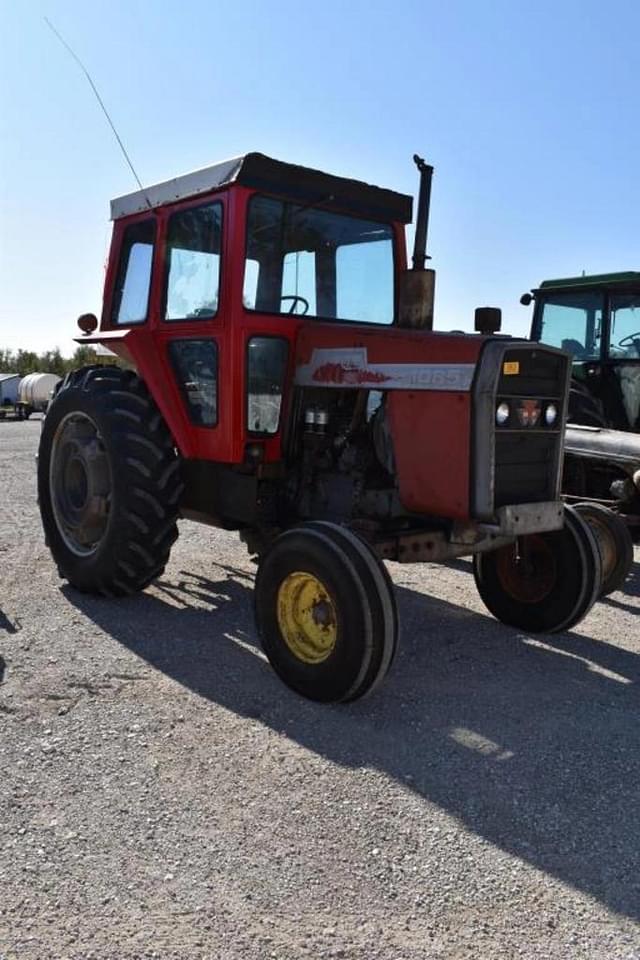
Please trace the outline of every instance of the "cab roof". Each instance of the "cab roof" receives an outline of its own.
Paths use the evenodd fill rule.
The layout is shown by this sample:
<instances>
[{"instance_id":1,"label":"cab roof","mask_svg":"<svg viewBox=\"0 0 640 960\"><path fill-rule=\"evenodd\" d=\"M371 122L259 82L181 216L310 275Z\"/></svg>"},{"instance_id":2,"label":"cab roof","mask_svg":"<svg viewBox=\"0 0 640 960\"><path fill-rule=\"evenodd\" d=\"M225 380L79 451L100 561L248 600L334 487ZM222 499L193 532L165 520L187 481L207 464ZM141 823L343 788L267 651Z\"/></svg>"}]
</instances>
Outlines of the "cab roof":
<instances>
[{"instance_id":1,"label":"cab roof","mask_svg":"<svg viewBox=\"0 0 640 960\"><path fill-rule=\"evenodd\" d=\"M629 285L627 284L636 283L640 284L640 272L632 271L603 274L547 280L542 282L538 289L543 290L555 288L573 288L613 286L620 284Z\"/></svg>"},{"instance_id":2,"label":"cab roof","mask_svg":"<svg viewBox=\"0 0 640 960\"><path fill-rule=\"evenodd\" d=\"M115 199L111 201L111 219L115 220L213 191L227 185L238 184L276 194L301 203L322 203L323 208L337 207L387 221L412 222L412 197L349 178L339 177L309 168L276 160L255 151L151 186Z\"/></svg>"}]
</instances>

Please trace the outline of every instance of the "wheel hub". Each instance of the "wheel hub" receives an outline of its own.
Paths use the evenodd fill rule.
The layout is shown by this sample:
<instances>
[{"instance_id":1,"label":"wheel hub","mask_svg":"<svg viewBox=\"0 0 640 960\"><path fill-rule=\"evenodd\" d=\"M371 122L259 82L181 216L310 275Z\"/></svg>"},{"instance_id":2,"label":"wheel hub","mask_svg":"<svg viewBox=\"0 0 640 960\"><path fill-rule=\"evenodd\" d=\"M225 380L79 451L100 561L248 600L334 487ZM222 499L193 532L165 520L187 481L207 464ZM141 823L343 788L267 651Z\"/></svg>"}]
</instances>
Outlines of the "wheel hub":
<instances>
[{"instance_id":1,"label":"wheel hub","mask_svg":"<svg viewBox=\"0 0 640 960\"><path fill-rule=\"evenodd\" d=\"M67 460L65 467L65 471L64 484L71 507L76 510L81 511L87 501L89 483L86 469L84 461L79 455L71 454Z\"/></svg>"},{"instance_id":2,"label":"wheel hub","mask_svg":"<svg viewBox=\"0 0 640 960\"><path fill-rule=\"evenodd\" d=\"M337 635L336 613L333 602L323 583L311 573L297 571L290 574L285 578L279 587L277 601L277 617L280 630L288 648L295 657L305 663L312 664L321 663L329 657L335 646Z\"/></svg>"},{"instance_id":3,"label":"wheel hub","mask_svg":"<svg viewBox=\"0 0 640 960\"><path fill-rule=\"evenodd\" d=\"M50 485L52 493L52 506L57 527L68 548L78 555L87 556L96 550L105 532L108 520L112 481L108 459L96 424L85 413L73 412L61 421L53 439L50 466Z\"/></svg>"},{"instance_id":4,"label":"wheel hub","mask_svg":"<svg viewBox=\"0 0 640 960\"><path fill-rule=\"evenodd\" d=\"M503 590L519 602L532 604L541 603L550 592L556 582L557 575L556 560L550 546L542 536L533 535L499 549L496 556L496 571Z\"/></svg>"}]
</instances>

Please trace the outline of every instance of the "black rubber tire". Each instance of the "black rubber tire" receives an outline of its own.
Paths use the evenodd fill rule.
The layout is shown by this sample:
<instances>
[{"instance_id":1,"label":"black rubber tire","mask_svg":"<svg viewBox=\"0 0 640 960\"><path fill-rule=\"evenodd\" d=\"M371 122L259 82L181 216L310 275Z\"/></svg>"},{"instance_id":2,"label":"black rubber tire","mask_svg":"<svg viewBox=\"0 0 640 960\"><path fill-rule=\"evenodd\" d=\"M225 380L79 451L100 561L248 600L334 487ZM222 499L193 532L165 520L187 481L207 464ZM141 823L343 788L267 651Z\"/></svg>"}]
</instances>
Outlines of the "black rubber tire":
<instances>
[{"instance_id":1,"label":"black rubber tire","mask_svg":"<svg viewBox=\"0 0 640 960\"><path fill-rule=\"evenodd\" d=\"M574 506L584 520L590 525L599 542L603 559L603 580L600 593L602 597L622 588L631 570L634 560L633 540L626 524L620 516L602 504L591 502L580 502ZM600 537L607 537L606 543L601 541ZM613 555L613 560L609 560L610 551Z\"/></svg>"},{"instance_id":2,"label":"black rubber tire","mask_svg":"<svg viewBox=\"0 0 640 960\"><path fill-rule=\"evenodd\" d=\"M305 524L306 528L317 529L324 532L346 551L364 583L368 581L367 595L372 598L371 610L375 632L381 625L380 639L375 642L370 666L358 691L346 700L362 699L375 691L388 673L394 660L398 644L399 622L393 584L384 563L378 558L368 543L355 533L346 527L325 521L319 521Z\"/></svg>"},{"instance_id":3,"label":"black rubber tire","mask_svg":"<svg viewBox=\"0 0 640 960\"><path fill-rule=\"evenodd\" d=\"M549 572L551 583L544 595L529 599L518 598L505 584L500 569L500 564L515 564L515 544L474 556L474 577L481 598L492 614L503 623L527 632L551 633L565 631L576 625L589 611L599 595L602 582L602 564L598 543L590 528L573 507L565 505L565 522L561 530L531 535L553 565Z\"/></svg>"},{"instance_id":4,"label":"black rubber tire","mask_svg":"<svg viewBox=\"0 0 640 960\"><path fill-rule=\"evenodd\" d=\"M177 534L176 522L183 485L180 474L180 460L167 427L145 385L134 372L113 366L93 366L72 371L61 384L50 404L43 424L38 457L38 490L40 511L46 539L61 576L80 591L111 596L125 596L143 589L163 571ZM50 465L53 439L60 424L73 413L84 415L95 424L109 467L111 483L110 500L105 527L93 553L79 557L68 545L60 530L52 504Z\"/></svg>"},{"instance_id":5,"label":"black rubber tire","mask_svg":"<svg viewBox=\"0 0 640 960\"><path fill-rule=\"evenodd\" d=\"M308 699L321 702L346 702L361 698L378 683L388 668L393 656L397 623L389 580L370 561L367 554L349 534L333 524L310 523L293 528L280 536L261 560L257 573L254 596L255 617L263 648L276 673L287 686ZM281 584L294 572L308 573L320 580L331 600L335 612L336 628L335 644L327 658L317 663L309 663L297 657L285 641L278 621L278 598Z\"/></svg>"},{"instance_id":6,"label":"black rubber tire","mask_svg":"<svg viewBox=\"0 0 640 960\"><path fill-rule=\"evenodd\" d=\"M24 420L29 420L30 416L33 411L30 407L23 407L22 410L22 415Z\"/></svg>"},{"instance_id":7,"label":"black rubber tire","mask_svg":"<svg viewBox=\"0 0 640 960\"><path fill-rule=\"evenodd\" d=\"M607 427L607 423L602 405L590 392L584 383L572 377L570 383L570 389L568 407L568 422L595 427Z\"/></svg>"}]
</instances>

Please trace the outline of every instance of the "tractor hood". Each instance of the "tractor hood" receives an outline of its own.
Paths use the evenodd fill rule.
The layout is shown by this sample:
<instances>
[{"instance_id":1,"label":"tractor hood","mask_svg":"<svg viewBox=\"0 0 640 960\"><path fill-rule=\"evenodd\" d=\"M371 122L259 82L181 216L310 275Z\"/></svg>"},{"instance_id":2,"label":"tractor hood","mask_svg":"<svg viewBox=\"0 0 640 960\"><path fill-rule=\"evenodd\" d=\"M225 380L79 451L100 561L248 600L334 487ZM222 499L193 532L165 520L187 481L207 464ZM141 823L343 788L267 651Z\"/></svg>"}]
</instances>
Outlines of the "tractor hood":
<instances>
[{"instance_id":1,"label":"tractor hood","mask_svg":"<svg viewBox=\"0 0 640 960\"><path fill-rule=\"evenodd\" d=\"M344 324L318 324L303 328L299 333L296 351L296 383L300 386L335 387L361 387L371 389L402 390L469 391L480 352L487 338L457 334L413 331L396 328L375 328Z\"/></svg>"}]
</instances>

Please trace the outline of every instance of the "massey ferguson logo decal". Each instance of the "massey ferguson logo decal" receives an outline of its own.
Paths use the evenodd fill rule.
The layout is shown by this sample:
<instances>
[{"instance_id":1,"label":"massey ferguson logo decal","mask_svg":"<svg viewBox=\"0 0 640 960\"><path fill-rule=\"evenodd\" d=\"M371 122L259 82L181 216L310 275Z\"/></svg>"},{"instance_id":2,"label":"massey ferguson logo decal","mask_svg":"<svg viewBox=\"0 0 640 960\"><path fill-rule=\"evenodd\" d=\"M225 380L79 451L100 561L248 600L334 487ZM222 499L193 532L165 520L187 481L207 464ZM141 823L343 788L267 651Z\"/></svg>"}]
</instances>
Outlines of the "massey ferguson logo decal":
<instances>
[{"instance_id":1,"label":"massey ferguson logo decal","mask_svg":"<svg viewBox=\"0 0 640 960\"><path fill-rule=\"evenodd\" d=\"M366 387L395 390L469 391L475 368L475 364L456 364L368 363L366 348L342 349L323 349L314 349L310 363L298 367L295 380L296 384L303 386L348 387Z\"/></svg>"},{"instance_id":2,"label":"massey ferguson logo decal","mask_svg":"<svg viewBox=\"0 0 640 960\"><path fill-rule=\"evenodd\" d=\"M340 385L372 385L385 383L389 378L384 373L372 369L356 367L348 364L334 363L329 362L324 364L313 371L312 376L312 382L325 385L329 384Z\"/></svg>"},{"instance_id":3,"label":"massey ferguson logo decal","mask_svg":"<svg viewBox=\"0 0 640 960\"><path fill-rule=\"evenodd\" d=\"M541 415L541 402L535 399L524 399L518 402L517 410L517 414L521 425L527 427L533 427L537 425Z\"/></svg>"}]
</instances>

